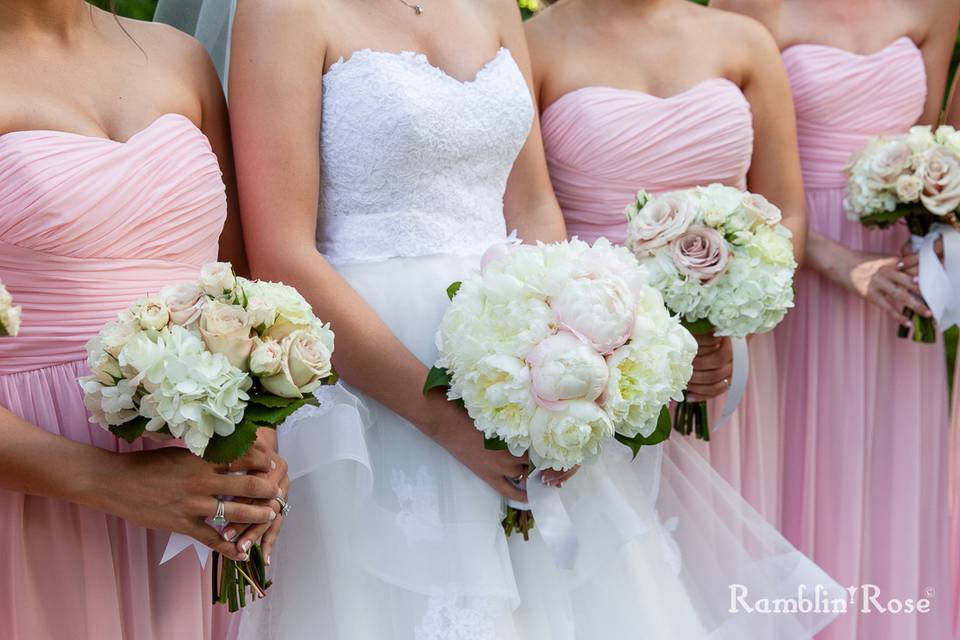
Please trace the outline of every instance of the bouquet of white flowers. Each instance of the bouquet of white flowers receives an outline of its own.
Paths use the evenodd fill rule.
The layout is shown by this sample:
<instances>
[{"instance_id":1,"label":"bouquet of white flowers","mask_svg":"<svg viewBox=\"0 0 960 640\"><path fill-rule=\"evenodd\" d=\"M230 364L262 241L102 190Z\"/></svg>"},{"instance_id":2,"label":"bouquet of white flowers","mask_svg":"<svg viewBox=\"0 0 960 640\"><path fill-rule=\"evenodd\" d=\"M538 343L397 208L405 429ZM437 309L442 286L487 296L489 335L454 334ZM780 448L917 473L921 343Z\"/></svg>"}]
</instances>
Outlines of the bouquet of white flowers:
<instances>
[{"instance_id":1,"label":"bouquet of white flowers","mask_svg":"<svg viewBox=\"0 0 960 640\"><path fill-rule=\"evenodd\" d=\"M649 272L651 285L661 292L670 311L681 316L686 327L694 334L710 333L739 338L773 329L793 306L793 278L796 268L790 231L780 223L781 211L761 196L718 184L670 193L654 197L644 191L639 192L636 201L627 206L628 234L627 244ZM710 440L705 402L691 403L685 401L678 402L674 425L685 434L693 432L701 439Z\"/></svg>"},{"instance_id":2,"label":"bouquet of white flowers","mask_svg":"<svg viewBox=\"0 0 960 640\"><path fill-rule=\"evenodd\" d=\"M960 291L960 283L956 274L952 277L944 271L934 253L933 244L943 235L946 250L959 260L956 231L960 206L960 132L949 126L941 126L935 132L928 126L916 126L904 135L873 137L849 162L845 170L848 178L845 206L849 218L868 227L885 228L897 223L905 223L912 235L914 249L921 253L920 287L926 301L945 328L960 319L960 309L955 308ZM917 316L908 309L904 312L913 317L913 339L917 342L934 343L936 339L934 319ZM910 336L910 327L901 327L898 334L902 339Z\"/></svg>"},{"instance_id":3,"label":"bouquet of white flowers","mask_svg":"<svg viewBox=\"0 0 960 640\"><path fill-rule=\"evenodd\" d=\"M11 296L1 281L0 284L0 337L7 336L16 336L19 332L21 313L21 307L13 305L13 301Z\"/></svg>"},{"instance_id":4,"label":"bouquet of white flowers","mask_svg":"<svg viewBox=\"0 0 960 640\"><path fill-rule=\"evenodd\" d=\"M191 452L211 462L228 463L241 457L254 444L259 427L276 427L304 404L318 404L311 392L321 385L336 381L331 362L335 334L315 317L309 304L293 287L236 277L228 263L212 263L202 266L199 282L167 286L156 295L136 302L100 331L87 345L90 375L80 378L91 420L130 443L143 436L182 438ZM247 586L257 598L269 586L258 545L253 545L248 562L241 563L225 560L216 600L230 604L231 612L244 604Z\"/></svg>"},{"instance_id":5,"label":"bouquet of white flowers","mask_svg":"<svg viewBox=\"0 0 960 640\"><path fill-rule=\"evenodd\" d=\"M440 359L430 373L424 390L448 386L448 398L463 404L491 449L506 449L518 456L528 452L534 466L565 470L597 458L606 439L615 438L633 449L662 442L671 432L668 402L679 398L691 375L697 342L665 308L661 295L647 283L646 274L630 252L601 239L592 247L575 239L554 244L498 245L485 254L480 272L447 290L452 302L436 335ZM517 527L526 535L533 520L510 507L504 525L508 535Z\"/></svg>"}]
</instances>

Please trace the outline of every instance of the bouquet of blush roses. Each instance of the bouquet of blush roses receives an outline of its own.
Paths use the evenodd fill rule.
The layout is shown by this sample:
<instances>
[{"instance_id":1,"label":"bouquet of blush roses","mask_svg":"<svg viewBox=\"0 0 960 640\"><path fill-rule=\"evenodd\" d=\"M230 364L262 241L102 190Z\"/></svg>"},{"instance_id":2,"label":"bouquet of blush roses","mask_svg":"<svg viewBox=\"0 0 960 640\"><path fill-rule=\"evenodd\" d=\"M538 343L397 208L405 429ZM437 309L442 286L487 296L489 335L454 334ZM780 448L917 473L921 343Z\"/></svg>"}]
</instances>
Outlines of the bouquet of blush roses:
<instances>
[{"instance_id":1,"label":"bouquet of blush roses","mask_svg":"<svg viewBox=\"0 0 960 640\"><path fill-rule=\"evenodd\" d=\"M849 218L868 227L885 228L898 223L904 223L911 233L913 247L920 255L920 288L925 300L942 326L946 328L960 321L960 238L957 233L960 204L960 132L949 126L941 126L935 132L928 126L917 126L904 135L874 137L852 158L845 169L848 179L845 202ZM918 316L908 309L904 312L913 318L913 339L917 342L932 343L936 341L935 319ZM943 240L948 271L944 270L935 253L934 244L941 236ZM898 334L902 339L910 336L910 327L901 327Z\"/></svg>"},{"instance_id":2,"label":"bouquet of blush roses","mask_svg":"<svg viewBox=\"0 0 960 640\"><path fill-rule=\"evenodd\" d=\"M254 444L259 427L276 427L304 404L318 404L311 391L336 379L330 362L334 346L334 333L315 317L308 302L294 289L285 285L236 277L228 263L212 263L202 266L199 282L167 286L156 295L136 302L100 331L87 345L90 375L80 378L91 420L131 443L139 437L182 438L191 452L211 462L226 463L240 458ZM243 606L248 586L256 599L268 586L259 547L255 544L246 563L224 560L215 600L229 604L231 611ZM215 575L219 557L214 555Z\"/></svg>"},{"instance_id":3,"label":"bouquet of blush roses","mask_svg":"<svg viewBox=\"0 0 960 640\"><path fill-rule=\"evenodd\" d=\"M21 307L13 305L13 301L11 296L1 281L0 284L0 337L5 336L16 336L19 332L21 312Z\"/></svg>"},{"instance_id":4,"label":"bouquet of blush roses","mask_svg":"<svg viewBox=\"0 0 960 640\"><path fill-rule=\"evenodd\" d=\"M448 398L462 403L492 449L506 449L518 456L528 452L534 466L565 470L597 458L606 439L613 438L637 451L641 446L659 443L670 436L669 401L679 398L692 373L696 341L665 308L661 295L647 283L645 273L630 252L601 239L593 247L577 239L554 244L498 245L485 254L480 272L461 283L455 283L447 290L452 300L436 336L439 358L424 388L448 387ZM517 527L526 536L533 522L528 513L509 507L504 526L508 535Z\"/></svg>"},{"instance_id":5,"label":"bouquet of blush roses","mask_svg":"<svg viewBox=\"0 0 960 640\"><path fill-rule=\"evenodd\" d=\"M739 338L773 329L793 306L793 276L796 268L790 231L780 223L781 211L761 196L718 184L654 196L642 190L626 210L628 225L628 245L649 272L651 285L661 292L668 308L683 318L685 326L695 334L713 332L717 335ZM677 403L675 425L684 434L694 432L700 439L709 440L706 402L690 403L685 400Z\"/></svg>"}]
</instances>

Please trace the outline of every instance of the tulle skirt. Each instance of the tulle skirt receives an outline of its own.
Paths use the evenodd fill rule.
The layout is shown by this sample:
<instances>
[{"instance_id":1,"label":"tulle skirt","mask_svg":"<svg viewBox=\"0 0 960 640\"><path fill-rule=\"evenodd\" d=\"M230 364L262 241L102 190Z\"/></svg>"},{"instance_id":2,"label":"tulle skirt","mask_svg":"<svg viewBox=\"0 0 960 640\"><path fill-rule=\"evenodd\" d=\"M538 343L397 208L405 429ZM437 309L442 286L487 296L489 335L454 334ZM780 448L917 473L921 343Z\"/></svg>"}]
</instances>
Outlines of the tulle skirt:
<instances>
[{"instance_id":1,"label":"tulle skirt","mask_svg":"<svg viewBox=\"0 0 960 640\"><path fill-rule=\"evenodd\" d=\"M811 271L800 271L796 307L775 331L781 378L783 446L783 530L786 536L845 586L876 584L884 598L931 598L931 611L925 614L863 613L842 618L822 636L830 640L928 640L951 637L952 596L949 575L948 443L947 386L943 344L918 344L896 337L897 326L880 309ZM896 255L907 236L904 230L874 231L847 220L842 208L843 190L809 190L808 203L812 228L854 249Z\"/></svg>"},{"instance_id":2,"label":"tulle skirt","mask_svg":"<svg viewBox=\"0 0 960 640\"><path fill-rule=\"evenodd\" d=\"M193 554L184 553L161 566L160 561L169 533L147 530L113 516L63 501L0 490L0 638L11 640L191 640L211 637L210 581ZM27 421L55 434L110 450L138 450L142 444L127 445L99 427L88 423L77 377L87 373L82 362L72 362L0 377L0 404Z\"/></svg>"},{"instance_id":3,"label":"tulle skirt","mask_svg":"<svg viewBox=\"0 0 960 640\"><path fill-rule=\"evenodd\" d=\"M411 424L369 398L342 386L320 390L321 408L305 408L281 428L281 453L290 462L292 512L272 556L273 585L267 598L245 609L238 634L243 639L408 640L598 640L602 638L649 638L679 640L788 640L809 638L834 618L837 605L847 595L825 573L794 549L682 440L668 442L672 454L663 456L663 446L645 448L635 460L626 448L611 442L598 462L585 467L558 492L572 522L579 549L571 569L560 569L538 526L526 542L517 534L507 540L500 526L504 506L498 494ZM446 287L478 266L478 259L435 256L342 267L341 272L382 317L402 342L427 365L436 358L433 335L447 306ZM764 599L801 600L804 593L809 600L820 593L819 612L759 614L754 607Z\"/></svg>"}]
</instances>

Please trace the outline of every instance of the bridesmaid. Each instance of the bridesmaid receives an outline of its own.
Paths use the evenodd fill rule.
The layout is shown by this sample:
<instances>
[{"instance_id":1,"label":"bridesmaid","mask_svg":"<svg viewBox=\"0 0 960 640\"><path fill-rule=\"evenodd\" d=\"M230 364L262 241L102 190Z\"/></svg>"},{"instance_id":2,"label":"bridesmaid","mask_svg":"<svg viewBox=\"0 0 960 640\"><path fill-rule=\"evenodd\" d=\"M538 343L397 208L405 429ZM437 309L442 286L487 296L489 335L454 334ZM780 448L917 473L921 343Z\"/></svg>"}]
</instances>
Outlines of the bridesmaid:
<instances>
[{"instance_id":1,"label":"bridesmaid","mask_svg":"<svg viewBox=\"0 0 960 640\"><path fill-rule=\"evenodd\" d=\"M251 539L280 525L269 503L285 482L285 467L267 436L235 467L258 473L247 477L228 476L181 448L130 446L88 421L77 377L86 373L84 345L101 327L136 298L172 282L194 279L201 264L217 259L218 237L223 239L221 257L246 268L239 223L226 209L235 201L220 176L232 183L226 110L214 70L199 45L171 29L117 18L80 0L6 0L0 4L0 260L0 277L23 308L23 327L18 338L0 338L0 628L2 639L185 640L210 637L210 581L189 552L159 566L169 530L185 533L234 559L243 556ZM228 503L227 516L240 523L261 523L231 543L202 521L215 513L218 495L244 496L257 504Z\"/></svg>"},{"instance_id":2,"label":"bridesmaid","mask_svg":"<svg viewBox=\"0 0 960 640\"><path fill-rule=\"evenodd\" d=\"M621 243L627 234L623 210L639 188L661 193L718 182L760 193L783 209L785 224L793 230L796 256L802 255L805 235L805 213L789 86L772 37L757 22L681 0L589 1L563 0L527 23L542 116L544 141L553 184L567 221L569 233L591 241L602 235ZM772 334L756 336L750 341L751 363L748 391L732 421L715 433L710 443L696 443L715 468L772 523L778 521L778 395ZM727 391L732 357L729 339L702 339L690 390L696 397L710 398ZM713 421L719 420L720 401L713 403Z\"/></svg>"},{"instance_id":3,"label":"bridesmaid","mask_svg":"<svg viewBox=\"0 0 960 640\"><path fill-rule=\"evenodd\" d=\"M784 418L784 530L787 537L844 585L878 584L884 598L916 598L933 593L931 612L919 615L873 613L844 616L822 635L827 639L922 640L951 637L951 600L948 570L948 417L943 345L920 345L895 337L904 306L928 312L914 297L918 289L911 276L898 269L898 252L906 237L906 230L870 231L847 219L843 209L844 163L872 135L903 132L916 123L936 124L943 100L948 64L957 29L959 5L955 0L926 0L922 2L719 0L714 5L748 13L764 22L780 44L793 88L810 221L805 270L799 280L798 306L776 333L782 389L786 390Z\"/></svg>"}]
</instances>

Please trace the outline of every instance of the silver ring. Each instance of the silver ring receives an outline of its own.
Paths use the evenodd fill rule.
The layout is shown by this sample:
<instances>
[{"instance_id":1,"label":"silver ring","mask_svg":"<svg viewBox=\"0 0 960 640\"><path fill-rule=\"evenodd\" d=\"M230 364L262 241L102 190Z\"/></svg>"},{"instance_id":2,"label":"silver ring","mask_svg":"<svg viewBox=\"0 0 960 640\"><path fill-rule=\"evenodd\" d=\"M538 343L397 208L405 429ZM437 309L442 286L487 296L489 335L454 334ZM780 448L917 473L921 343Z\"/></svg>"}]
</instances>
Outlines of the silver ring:
<instances>
[{"instance_id":1,"label":"silver ring","mask_svg":"<svg viewBox=\"0 0 960 640\"><path fill-rule=\"evenodd\" d=\"M228 521L225 516L225 503L222 499L218 501L217 510L215 515L212 520L213 525L219 527L223 527L227 525Z\"/></svg>"},{"instance_id":2,"label":"silver ring","mask_svg":"<svg viewBox=\"0 0 960 640\"><path fill-rule=\"evenodd\" d=\"M280 513L281 516L285 517L289 514L291 509L291 505L285 500L282 497L278 496L273 499L277 501L281 508Z\"/></svg>"}]
</instances>

